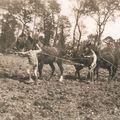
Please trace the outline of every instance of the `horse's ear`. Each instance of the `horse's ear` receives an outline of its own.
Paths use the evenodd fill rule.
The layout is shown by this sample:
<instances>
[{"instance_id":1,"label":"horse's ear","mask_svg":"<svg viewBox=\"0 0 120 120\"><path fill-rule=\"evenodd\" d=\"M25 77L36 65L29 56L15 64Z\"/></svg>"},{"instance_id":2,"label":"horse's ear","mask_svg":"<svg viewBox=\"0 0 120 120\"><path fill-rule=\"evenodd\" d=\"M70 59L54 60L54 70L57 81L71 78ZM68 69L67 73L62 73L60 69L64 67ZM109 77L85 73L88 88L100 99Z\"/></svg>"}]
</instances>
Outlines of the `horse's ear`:
<instances>
[{"instance_id":1,"label":"horse's ear","mask_svg":"<svg viewBox=\"0 0 120 120\"><path fill-rule=\"evenodd\" d=\"M84 47L85 49L86 47L89 48L91 47L91 42L89 40Z\"/></svg>"},{"instance_id":2,"label":"horse's ear","mask_svg":"<svg viewBox=\"0 0 120 120\"><path fill-rule=\"evenodd\" d=\"M87 43L87 47L88 47L92 44L91 43L89 40Z\"/></svg>"}]
</instances>

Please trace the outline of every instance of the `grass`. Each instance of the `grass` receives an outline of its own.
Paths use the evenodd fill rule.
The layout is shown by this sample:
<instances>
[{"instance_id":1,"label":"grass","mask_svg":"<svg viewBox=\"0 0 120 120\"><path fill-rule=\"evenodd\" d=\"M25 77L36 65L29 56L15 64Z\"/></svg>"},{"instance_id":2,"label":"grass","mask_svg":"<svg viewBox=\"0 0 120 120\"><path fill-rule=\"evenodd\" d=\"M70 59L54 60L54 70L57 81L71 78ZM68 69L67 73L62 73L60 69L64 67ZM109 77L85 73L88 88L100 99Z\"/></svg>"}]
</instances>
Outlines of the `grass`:
<instances>
[{"instance_id":1,"label":"grass","mask_svg":"<svg viewBox=\"0 0 120 120\"><path fill-rule=\"evenodd\" d=\"M27 76L26 71L26 70L29 65L27 58L18 56L16 55L2 55L4 56L0 56L0 76L3 77L23 77Z\"/></svg>"},{"instance_id":2,"label":"grass","mask_svg":"<svg viewBox=\"0 0 120 120\"><path fill-rule=\"evenodd\" d=\"M72 78L66 78L63 83L59 83L59 76L58 78L59 71L58 66L56 70L56 75L51 80L47 81L46 79L50 73L50 69L46 64L43 70L43 77L38 82L37 86L33 85L29 85L19 82L18 80L27 76L26 72L26 68L29 65L27 59L19 56L13 55L5 55L1 56L0 63L0 76L1 74L0 82L0 120L120 120L120 82L118 81L111 81L109 84L106 80L107 75L105 71L101 70L102 78L100 81L90 82L81 82ZM64 65L64 75L74 76L74 67L71 65ZM82 76L86 77L87 72L86 68L81 71ZM16 76L14 80L13 78Z\"/></svg>"}]
</instances>

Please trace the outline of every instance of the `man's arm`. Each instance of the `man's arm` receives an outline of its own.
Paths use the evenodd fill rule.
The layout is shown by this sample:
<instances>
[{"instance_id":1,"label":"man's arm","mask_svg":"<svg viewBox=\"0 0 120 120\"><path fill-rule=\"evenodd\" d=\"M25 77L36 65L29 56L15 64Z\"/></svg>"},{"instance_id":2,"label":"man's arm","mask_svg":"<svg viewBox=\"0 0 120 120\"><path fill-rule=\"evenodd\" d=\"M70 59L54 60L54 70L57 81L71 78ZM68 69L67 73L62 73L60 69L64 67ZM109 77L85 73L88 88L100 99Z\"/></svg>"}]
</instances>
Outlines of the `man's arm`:
<instances>
[{"instance_id":1,"label":"man's arm","mask_svg":"<svg viewBox=\"0 0 120 120\"><path fill-rule=\"evenodd\" d=\"M15 52L16 54L21 55L28 55L28 51L26 52Z\"/></svg>"},{"instance_id":2,"label":"man's arm","mask_svg":"<svg viewBox=\"0 0 120 120\"><path fill-rule=\"evenodd\" d=\"M37 54L41 53L43 51L41 50L33 50L34 53Z\"/></svg>"},{"instance_id":3,"label":"man's arm","mask_svg":"<svg viewBox=\"0 0 120 120\"><path fill-rule=\"evenodd\" d=\"M42 51L41 47L37 44L36 45L39 50L35 50L36 52L37 53L41 53Z\"/></svg>"},{"instance_id":4,"label":"man's arm","mask_svg":"<svg viewBox=\"0 0 120 120\"><path fill-rule=\"evenodd\" d=\"M88 56L83 56L89 58L93 57L93 55L92 55Z\"/></svg>"}]
</instances>

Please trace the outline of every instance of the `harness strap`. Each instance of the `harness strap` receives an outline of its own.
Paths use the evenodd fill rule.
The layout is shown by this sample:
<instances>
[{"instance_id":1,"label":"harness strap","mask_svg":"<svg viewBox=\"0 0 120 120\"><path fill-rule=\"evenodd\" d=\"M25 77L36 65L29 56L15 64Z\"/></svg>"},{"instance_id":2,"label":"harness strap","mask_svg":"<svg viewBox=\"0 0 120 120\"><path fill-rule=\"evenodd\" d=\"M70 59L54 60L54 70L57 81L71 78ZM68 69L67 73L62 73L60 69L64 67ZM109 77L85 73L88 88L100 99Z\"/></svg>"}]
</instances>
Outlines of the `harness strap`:
<instances>
[{"instance_id":1,"label":"harness strap","mask_svg":"<svg viewBox=\"0 0 120 120\"><path fill-rule=\"evenodd\" d=\"M116 68L118 67L114 65L114 64L102 57L99 57L102 59L107 62L111 64Z\"/></svg>"},{"instance_id":2,"label":"harness strap","mask_svg":"<svg viewBox=\"0 0 120 120\"><path fill-rule=\"evenodd\" d=\"M70 60L69 60L59 57L45 53L46 52L42 52L41 54L46 55L52 57L56 57L54 58L59 59L70 63L74 65L79 65L84 67L84 64L79 64L81 63L74 62Z\"/></svg>"}]
</instances>

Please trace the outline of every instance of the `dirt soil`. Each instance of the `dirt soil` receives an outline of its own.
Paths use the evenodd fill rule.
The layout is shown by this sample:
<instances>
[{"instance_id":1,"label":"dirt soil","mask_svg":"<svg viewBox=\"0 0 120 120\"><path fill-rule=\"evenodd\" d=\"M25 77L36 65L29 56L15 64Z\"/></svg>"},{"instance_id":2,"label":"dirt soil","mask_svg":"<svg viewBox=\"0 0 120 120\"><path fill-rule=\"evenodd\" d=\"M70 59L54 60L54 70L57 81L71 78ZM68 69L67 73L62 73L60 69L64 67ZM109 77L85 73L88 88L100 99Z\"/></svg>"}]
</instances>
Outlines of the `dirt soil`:
<instances>
[{"instance_id":1,"label":"dirt soil","mask_svg":"<svg viewBox=\"0 0 120 120\"><path fill-rule=\"evenodd\" d=\"M72 65L64 65L64 79L63 83L59 82L59 70L57 66L56 69L55 76L53 76L51 80L48 80L51 71L50 67L46 65L44 66L42 78L38 82L38 86L31 84L29 85L19 81L27 79L26 69L28 65L27 59L18 56L10 55L5 56L0 56L0 77L1 75L0 82L0 120L120 120L120 86L119 75L117 81L112 81L108 83L107 79L108 75L107 71L101 69L101 75L100 73L101 80L92 82L85 79L87 73L87 69L84 69L81 71L82 81L74 78L74 74L75 70Z\"/></svg>"}]
</instances>

